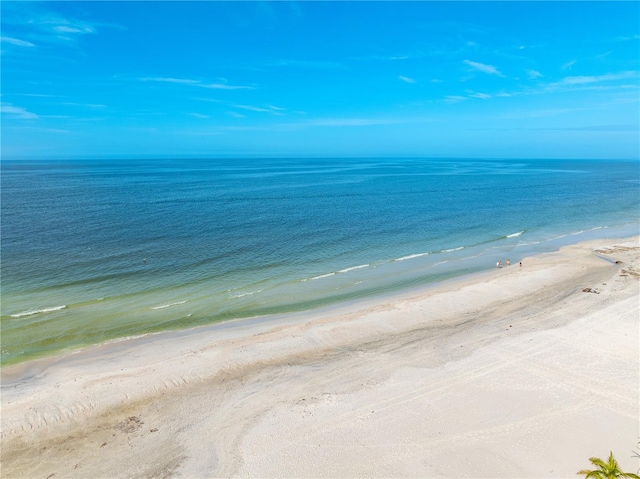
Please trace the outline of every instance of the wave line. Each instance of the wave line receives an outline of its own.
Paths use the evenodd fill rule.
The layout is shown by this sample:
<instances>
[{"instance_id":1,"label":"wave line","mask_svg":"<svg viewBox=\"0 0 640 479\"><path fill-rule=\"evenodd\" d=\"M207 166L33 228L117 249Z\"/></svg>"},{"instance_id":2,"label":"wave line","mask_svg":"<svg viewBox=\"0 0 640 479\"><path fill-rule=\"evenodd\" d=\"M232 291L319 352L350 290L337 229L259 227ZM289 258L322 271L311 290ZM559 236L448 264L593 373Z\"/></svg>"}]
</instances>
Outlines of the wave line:
<instances>
[{"instance_id":1,"label":"wave line","mask_svg":"<svg viewBox=\"0 0 640 479\"><path fill-rule=\"evenodd\" d=\"M365 265L362 265L351 267L341 270L338 271L338 273L344 273L355 270L365 268L371 265L367 264L363 264Z\"/></svg>"},{"instance_id":2,"label":"wave line","mask_svg":"<svg viewBox=\"0 0 640 479\"><path fill-rule=\"evenodd\" d=\"M34 315L36 314L52 312L68 308L65 304L60 306L58 306L40 309L24 311L22 312L10 315L10 317L16 318Z\"/></svg>"},{"instance_id":3,"label":"wave line","mask_svg":"<svg viewBox=\"0 0 640 479\"><path fill-rule=\"evenodd\" d=\"M465 248L463 247L457 247L459 248L455 248L442 250L442 252L446 253L449 252L459 251Z\"/></svg>"},{"instance_id":4,"label":"wave line","mask_svg":"<svg viewBox=\"0 0 640 479\"><path fill-rule=\"evenodd\" d=\"M419 253L401 257L394 260L391 261L403 261L419 257L426 256L432 253L428 252L425 252L427 253Z\"/></svg>"},{"instance_id":5,"label":"wave line","mask_svg":"<svg viewBox=\"0 0 640 479\"><path fill-rule=\"evenodd\" d=\"M187 302L186 300L184 301L176 302L162 305L154 307L151 307L152 310L155 310L168 308L172 306L183 304Z\"/></svg>"},{"instance_id":6,"label":"wave line","mask_svg":"<svg viewBox=\"0 0 640 479\"><path fill-rule=\"evenodd\" d=\"M260 290L255 291L238 293L234 295L231 296L231 298L235 298L234 299L259 293L263 291L264 291L264 289L260 289Z\"/></svg>"}]
</instances>

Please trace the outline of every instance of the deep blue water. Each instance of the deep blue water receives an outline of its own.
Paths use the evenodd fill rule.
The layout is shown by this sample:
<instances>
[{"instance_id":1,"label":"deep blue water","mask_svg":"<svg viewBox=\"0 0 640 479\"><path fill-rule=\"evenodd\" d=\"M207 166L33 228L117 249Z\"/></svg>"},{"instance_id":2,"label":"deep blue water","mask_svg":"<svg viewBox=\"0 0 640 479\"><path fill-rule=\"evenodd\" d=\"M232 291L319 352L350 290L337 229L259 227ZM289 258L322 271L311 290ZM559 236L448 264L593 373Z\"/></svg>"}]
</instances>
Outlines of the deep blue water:
<instances>
[{"instance_id":1,"label":"deep blue water","mask_svg":"<svg viewBox=\"0 0 640 479\"><path fill-rule=\"evenodd\" d=\"M640 162L624 161L367 159L221 159L207 160L1 162L2 355L4 364L108 339L249 316L292 311L414 286L495 266L496 260L518 259L583 239L637 234L640 205Z\"/></svg>"}]
</instances>

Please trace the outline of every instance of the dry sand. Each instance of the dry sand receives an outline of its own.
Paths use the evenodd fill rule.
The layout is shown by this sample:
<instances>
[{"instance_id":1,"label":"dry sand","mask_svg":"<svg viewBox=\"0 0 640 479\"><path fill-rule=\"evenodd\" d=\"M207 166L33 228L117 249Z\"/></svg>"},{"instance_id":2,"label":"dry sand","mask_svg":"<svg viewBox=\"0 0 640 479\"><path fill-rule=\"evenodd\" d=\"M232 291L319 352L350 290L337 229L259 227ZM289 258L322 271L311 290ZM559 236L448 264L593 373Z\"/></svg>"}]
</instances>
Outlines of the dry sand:
<instances>
[{"instance_id":1,"label":"dry sand","mask_svg":"<svg viewBox=\"0 0 640 479\"><path fill-rule=\"evenodd\" d=\"M636 239L599 241L565 247L561 251L524 259L522 268L514 265L411 293L266 321L241 321L231 325L164 334L109 344L56 358L2 369L2 478L254 477L576 477L577 470L590 467L589 456L605 457L613 450L624 471L638 472L639 392L640 244Z\"/></svg>"}]
</instances>

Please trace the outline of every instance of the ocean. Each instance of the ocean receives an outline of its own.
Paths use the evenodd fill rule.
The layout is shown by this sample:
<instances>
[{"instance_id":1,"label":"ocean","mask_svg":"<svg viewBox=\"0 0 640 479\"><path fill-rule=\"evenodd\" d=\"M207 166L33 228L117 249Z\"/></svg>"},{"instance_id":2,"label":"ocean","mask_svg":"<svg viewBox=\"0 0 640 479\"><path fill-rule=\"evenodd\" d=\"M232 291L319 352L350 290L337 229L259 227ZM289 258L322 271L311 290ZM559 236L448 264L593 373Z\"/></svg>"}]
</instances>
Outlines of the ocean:
<instances>
[{"instance_id":1,"label":"ocean","mask_svg":"<svg viewBox=\"0 0 640 479\"><path fill-rule=\"evenodd\" d=\"M243 318L300 311L413 288L488 269L509 258L513 265L529 255L557 249L565 244L593 238L625 237L639 234L640 190L640 161L607 161L335 158L331 159L208 159L77 161L1 161L1 357L3 366L111 340Z\"/></svg>"}]
</instances>

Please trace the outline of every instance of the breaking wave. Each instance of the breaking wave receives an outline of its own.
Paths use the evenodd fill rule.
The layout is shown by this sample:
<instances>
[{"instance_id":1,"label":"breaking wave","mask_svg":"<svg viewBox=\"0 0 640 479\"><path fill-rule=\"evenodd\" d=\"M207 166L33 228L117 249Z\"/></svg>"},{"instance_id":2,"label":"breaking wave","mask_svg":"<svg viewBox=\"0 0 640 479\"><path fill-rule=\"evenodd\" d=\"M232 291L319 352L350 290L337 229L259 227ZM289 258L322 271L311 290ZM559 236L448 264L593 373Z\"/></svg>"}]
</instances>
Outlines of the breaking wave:
<instances>
[{"instance_id":1,"label":"breaking wave","mask_svg":"<svg viewBox=\"0 0 640 479\"><path fill-rule=\"evenodd\" d=\"M40 309L24 311L22 312L10 315L10 317L16 318L34 315L36 314L52 312L68 308L65 304L60 306L58 306Z\"/></svg>"},{"instance_id":2,"label":"breaking wave","mask_svg":"<svg viewBox=\"0 0 640 479\"><path fill-rule=\"evenodd\" d=\"M183 304L187 302L186 300L184 301L183 301L171 303L166 304L150 308L153 310L163 309L171 307L177 305Z\"/></svg>"}]
</instances>

